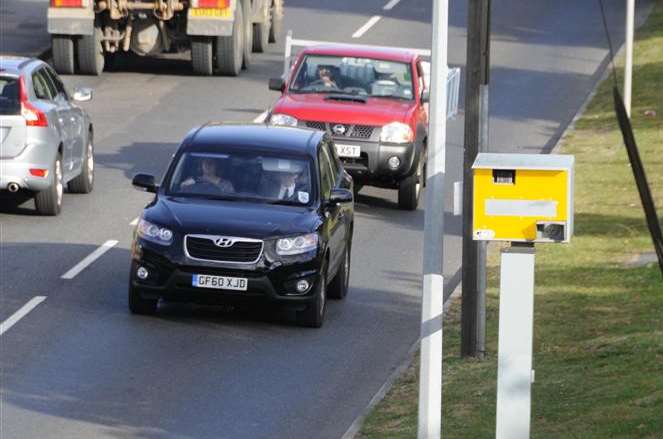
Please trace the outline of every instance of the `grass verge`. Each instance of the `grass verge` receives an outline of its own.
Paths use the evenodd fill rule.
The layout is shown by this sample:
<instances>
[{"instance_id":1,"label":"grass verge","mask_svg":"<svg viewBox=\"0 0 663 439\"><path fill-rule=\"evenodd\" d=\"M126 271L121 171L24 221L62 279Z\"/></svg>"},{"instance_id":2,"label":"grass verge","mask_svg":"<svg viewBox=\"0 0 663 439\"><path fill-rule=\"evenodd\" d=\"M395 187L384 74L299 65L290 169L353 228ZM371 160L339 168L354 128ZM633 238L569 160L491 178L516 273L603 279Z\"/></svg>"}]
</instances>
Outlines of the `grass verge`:
<instances>
[{"instance_id":1,"label":"grass verge","mask_svg":"<svg viewBox=\"0 0 663 439\"><path fill-rule=\"evenodd\" d=\"M595 97L573 130L563 139L560 153L576 155L576 199L575 236L570 245L540 245L537 249L534 364L537 380L532 389L532 437L592 438L623 437L663 438L663 283L656 264L634 267L628 263L639 254L653 250L631 170L612 107L611 80L606 80L599 88ZM496 390L499 248L491 247L487 309L487 360L459 360L460 322L460 302L453 303L444 325L443 434L445 438L467 438L494 437ZM663 39L663 1L657 0L649 20L636 36L632 121L659 215L663 216ZM417 418L418 364L416 360L367 419L359 438L416 438Z\"/></svg>"}]
</instances>

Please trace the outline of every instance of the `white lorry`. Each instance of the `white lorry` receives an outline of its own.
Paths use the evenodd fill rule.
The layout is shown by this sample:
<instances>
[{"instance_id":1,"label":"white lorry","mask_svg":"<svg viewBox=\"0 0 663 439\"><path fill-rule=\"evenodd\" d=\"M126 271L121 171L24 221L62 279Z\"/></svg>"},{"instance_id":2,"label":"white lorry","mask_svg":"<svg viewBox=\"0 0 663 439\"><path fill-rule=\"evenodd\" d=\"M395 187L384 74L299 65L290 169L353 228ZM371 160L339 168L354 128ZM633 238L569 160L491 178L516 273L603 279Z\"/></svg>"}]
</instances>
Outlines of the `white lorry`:
<instances>
[{"instance_id":1,"label":"white lorry","mask_svg":"<svg viewBox=\"0 0 663 439\"><path fill-rule=\"evenodd\" d=\"M98 75L103 71L105 63L112 62L116 54L131 51L141 56L190 50L194 73L202 75L220 74L234 76L250 64L251 52L263 52L269 42L275 42L282 28L283 12L283 0L50 0L48 11L48 31L51 35L54 66L59 73L68 74L76 73Z\"/></svg>"}]
</instances>

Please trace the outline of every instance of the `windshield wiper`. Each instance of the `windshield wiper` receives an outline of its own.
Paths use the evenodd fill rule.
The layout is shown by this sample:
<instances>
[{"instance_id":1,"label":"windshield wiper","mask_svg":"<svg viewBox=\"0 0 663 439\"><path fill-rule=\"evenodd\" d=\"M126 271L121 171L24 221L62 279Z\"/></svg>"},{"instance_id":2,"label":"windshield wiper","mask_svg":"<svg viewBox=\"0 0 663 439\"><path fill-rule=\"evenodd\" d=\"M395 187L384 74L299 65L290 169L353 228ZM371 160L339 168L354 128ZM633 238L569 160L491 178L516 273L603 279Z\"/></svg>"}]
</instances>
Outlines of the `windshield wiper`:
<instances>
[{"instance_id":1,"label":"windshield wiper","mask_svg":"<svg viewBox=\"0 0 663 439\"><path fill-rule=\"evenodd\" d=\"M293 205L300 206L301 204L296 202L292 200L286 200L278 199L276 200L272 200L266 201L267 204L278 205Z\"/></svg>"},{"instance_id":2,"label":"windshield wiper","mask_svg":"<svg viewBox=\"0 0 663 439\"><path fill-rule=\"evenodd\" d=\"M325 100L338 100L358 102L365 103L367 102L367 97L360 95L355 95L344 93L342 94L335 94L325 97Z\"/></svg>"}]
</instances>

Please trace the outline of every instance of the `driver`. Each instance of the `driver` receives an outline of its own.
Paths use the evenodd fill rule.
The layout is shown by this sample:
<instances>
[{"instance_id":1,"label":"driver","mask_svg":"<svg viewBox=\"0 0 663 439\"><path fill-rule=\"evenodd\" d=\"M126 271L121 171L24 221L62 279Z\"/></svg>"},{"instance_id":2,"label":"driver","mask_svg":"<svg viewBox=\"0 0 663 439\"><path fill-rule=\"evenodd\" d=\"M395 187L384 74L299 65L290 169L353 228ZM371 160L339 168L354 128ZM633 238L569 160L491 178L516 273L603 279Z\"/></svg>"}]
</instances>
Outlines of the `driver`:
<instances>
[{"instance_id":1,"label":"driver","mask_svg":"<svg viewBox=\"0 0 663 439\"><path fill-rule=\"evenodd\" d=\"M333 78L333 74L330 68L324 65L320 65L317 70L317 74L319 79L314 82L320 84L326 88L339 88L336 82Z\"/></svg>"},{"instance_id":2,"label":"driver","mask_svg":"<svg viewBox=\"0 0 663 439\"><path fill-rule=\"evenodd\" d=\"M234 192L234 188L231 182L223 178L219 173L215 159L207 157L200 160L200 174L195 177L190 177L182 182L181 187L201 189L210 185L217 188L220 192L229 193Z\"/></svg>"}]
</instances>

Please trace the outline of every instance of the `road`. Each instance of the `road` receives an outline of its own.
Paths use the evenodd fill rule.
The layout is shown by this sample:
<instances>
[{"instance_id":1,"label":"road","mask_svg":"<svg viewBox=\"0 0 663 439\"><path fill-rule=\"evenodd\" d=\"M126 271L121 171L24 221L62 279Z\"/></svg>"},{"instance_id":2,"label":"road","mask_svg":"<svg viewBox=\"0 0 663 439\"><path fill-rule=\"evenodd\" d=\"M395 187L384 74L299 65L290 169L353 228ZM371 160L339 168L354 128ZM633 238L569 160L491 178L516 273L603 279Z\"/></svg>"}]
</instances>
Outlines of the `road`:
<instances>
[{"instance_id":1,"label":"road","mask_svg":"<svg viewBox=\"0 0 663 439\"><path fill-rule=\"evenodd\" d=\"M280 75L283 45L275 45L265 54L255 57L250 70L237 79L195 77L185 57L132 61L122 70L106 73L101 77L67 77L67 84L93 86L94 100L86 106L95 122L96 186L92 195L66 195L61 216L49 219L33 215L31 202L16 204L2 198L0 218L0 322L4 321L36 296L47 297L0 336L0 438L120 437L161 438L339 438L417 341L419 330L423 212L396 211L394 192L365 188L358 200L350 292L347 301L330 303L325 327L314 331L289 325L285 315L166 304L156 318L129 315L126 300L132 222L149 198L131 188L130 179L137 172L161 174L184 134L206 120L252 120L271 104L277 95L267 90L267 78ZM501 0L494 6L493 87L491 91L491 150L496 151L546 152L553 146L601 74L607 52L595 0L567 2ZM391 11L382 10L386 0L339 1L287 0L286 25L299 38L430 48L431 1L401 0ZM41 3L8 0L2 7L2 19L24 32L23 22L30 23L30 36L2 38L3 52L38 53L38 42L48 42L44 22L34 20ZM460 217L446 216L445 267L449 294L459 282ZM466 3L452 1L449 64L464 67ZM462 117L450 122L448 137L448 183L461 179ZM61 276L106 242L110 249L70 280ZM614 37L619 42L623 13L621 0L606 0ZM351 37L374 15L384 16L357 39Z\"/></svg>"}]
</instances>

